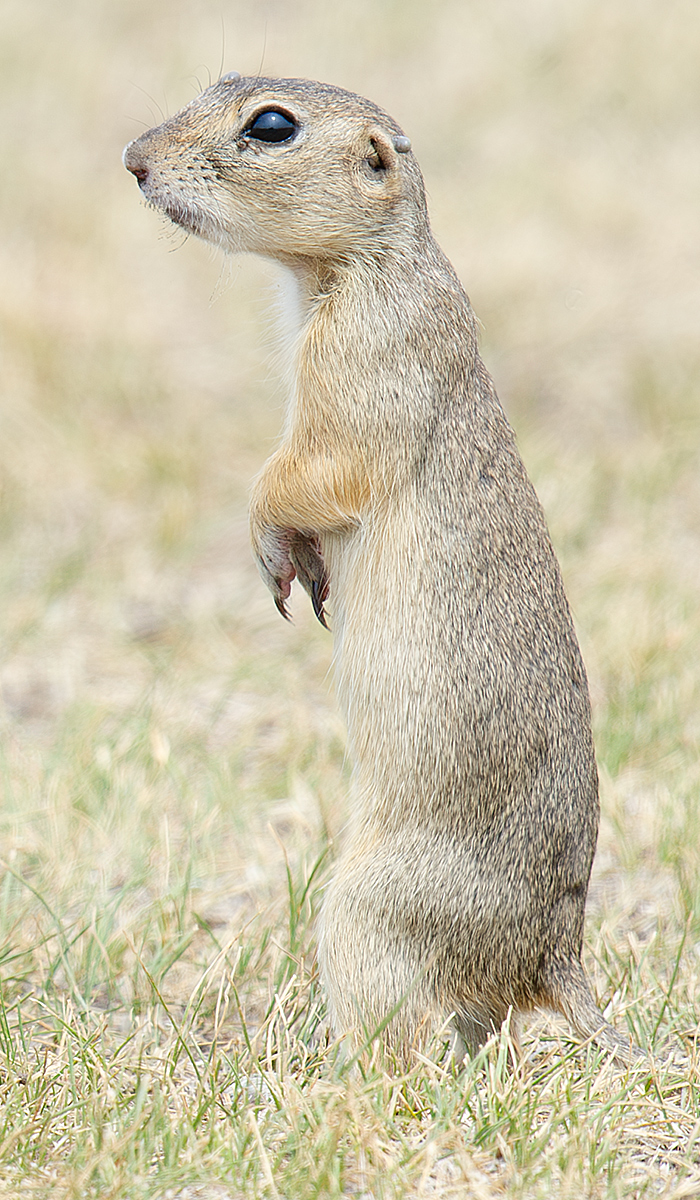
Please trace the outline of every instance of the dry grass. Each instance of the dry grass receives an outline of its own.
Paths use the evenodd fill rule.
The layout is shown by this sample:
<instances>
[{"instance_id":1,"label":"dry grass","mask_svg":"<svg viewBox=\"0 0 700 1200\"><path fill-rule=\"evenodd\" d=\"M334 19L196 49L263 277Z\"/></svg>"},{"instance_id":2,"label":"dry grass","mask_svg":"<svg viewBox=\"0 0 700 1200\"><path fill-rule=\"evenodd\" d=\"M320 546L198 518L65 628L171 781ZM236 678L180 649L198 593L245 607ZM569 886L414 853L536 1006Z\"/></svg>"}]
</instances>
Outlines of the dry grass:
<instances>
[{"instance_id":1,"label":"dry grass","mask_svg":"<svg viewBox=\"0 0 700 1200\"><path fill-rule=\"evenodd\" d=\"M0 1193L10 1196L199 1197L608 1197L700 1195L700 1085L697 1042L700 959L700 429L697 389L700 258L700 16L692 0L486 0L226 3L6 0L1 14L2 272L0 303L0 632L1 832ZM344 817L343 737L328 678L330 642L298 599L293 628L280 622L248 559L245 490L279 430L282 392L271 355L270 270L252 261L223 265L203 246L164 233L118 162L122 145L166 105L172 111L218 71L225 37L225 68L318 76L373 96L405 125L425 170L436 231L466 282L484 326L484 349L550 518L590 673L602 780L603 822L589 905L586 958L607 1014L645 1046L673 1056L633 1077L545 1023L530 1028L522 1072L510 1071L506 1035L457 1077L434 1056L403 1077L341 1063L326 1042L313 962L313 916Z\"/></svg>"}]
</instances>

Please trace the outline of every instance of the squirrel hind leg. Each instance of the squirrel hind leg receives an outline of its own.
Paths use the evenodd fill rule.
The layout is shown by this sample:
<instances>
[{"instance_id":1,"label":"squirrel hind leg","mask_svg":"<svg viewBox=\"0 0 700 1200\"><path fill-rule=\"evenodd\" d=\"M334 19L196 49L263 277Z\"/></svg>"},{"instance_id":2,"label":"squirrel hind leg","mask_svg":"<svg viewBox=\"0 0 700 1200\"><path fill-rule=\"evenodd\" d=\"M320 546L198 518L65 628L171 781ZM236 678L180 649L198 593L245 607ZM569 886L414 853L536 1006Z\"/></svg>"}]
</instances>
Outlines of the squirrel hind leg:
<instances>
[{"instance_id":1,"label":"squirrel hind leg","mask_svg":"<svg viewBox=\"0 0 700 1200\"><path fill-rule=\"evenodd\" d=\"M456 1009L452 1024L454 1030L452 1050L456 1061L460 1062L465 1056L474 1057L490 1037L499 1032L506 1021L508 1021L508 1031L517 1060L521 1056L520 1034L521 1027L519 1014L511 1009L479 1007L471 1005L461 1005Z\"/></svg>"},{"instance_id":2,"label":"squirrel hind leg","mask_svg":"<svg viewBox=\"0 0 700 1200\"><path fill-rule=\"evenodd\" d=\"M611 1052L624 1064L631 1065L646 1057L631 1039L623 1036L606 1021L595 1002L582 966L579 961L573 959L557 962L552 968L546 996L542 1002L565 1016L579 1037L586 1041L592 1040L603 1049Z\"/></svg>"}]
</instances>

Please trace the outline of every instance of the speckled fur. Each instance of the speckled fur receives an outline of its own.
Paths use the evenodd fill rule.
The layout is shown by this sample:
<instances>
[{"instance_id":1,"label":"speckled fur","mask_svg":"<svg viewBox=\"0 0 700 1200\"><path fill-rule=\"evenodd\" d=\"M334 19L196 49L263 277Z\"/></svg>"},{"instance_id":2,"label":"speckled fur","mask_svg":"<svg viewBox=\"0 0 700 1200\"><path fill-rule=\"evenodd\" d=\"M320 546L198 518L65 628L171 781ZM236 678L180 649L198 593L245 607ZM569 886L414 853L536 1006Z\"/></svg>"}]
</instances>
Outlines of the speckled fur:
<instances>
[{"instance_id":1,"label":"speckled fur","mask_svg":"<svg viewBox=\"0 0 700 1200\"><path fill-rule=\"evenodd\" d=\"M357 1038L396 1011L383 1032L385 1042L404 1057L452 1013L460 1042L473 1052L506 1017L543 1005L564 1012L579 1033L625 1055L628 1043L602 1020L580 964L585 900L597 835L598 798L586 678L545 519L478 351L474 316L465 292L429 229L422 176L412 154L395 151L396 123L374 104L340 89L309 81L250 78L219 81L179 113L126 147L125 165L136 174L147 200L184 227L225 248L268 255L295 272L303 313L295 354L295 380L284 437L256 480L251 503L251 539L263 576L282 612L295 574L321 606L330 595L338 692L347 720L353 774L351 826L322 911L319 954L334 1029ZM292 141L269 145L245 136L252 117L272 105L296 118L300 130Z\"/></svg>"}]
</instances>

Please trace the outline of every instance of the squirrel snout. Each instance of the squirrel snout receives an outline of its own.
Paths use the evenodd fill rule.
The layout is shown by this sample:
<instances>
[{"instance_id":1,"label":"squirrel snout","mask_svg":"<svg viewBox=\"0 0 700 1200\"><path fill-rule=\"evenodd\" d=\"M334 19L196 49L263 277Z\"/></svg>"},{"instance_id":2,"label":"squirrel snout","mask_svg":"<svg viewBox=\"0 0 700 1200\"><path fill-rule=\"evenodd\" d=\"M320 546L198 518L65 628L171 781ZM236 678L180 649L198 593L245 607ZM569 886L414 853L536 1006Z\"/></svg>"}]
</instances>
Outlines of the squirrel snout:
<instances>
[{"instance_id":1,"label":"squirrel snout","mask_svg":"<svg viewBox=\"0 0 700 1200\"><path fill-rule=\"evenodd\" d=\"M140 187L144 186L148 179L150 174L149 169L144 163L136 148L135 143L131 142L125 149L123 153L123 161L125 168L136 177Z\"/></svg>"}]
</instances>

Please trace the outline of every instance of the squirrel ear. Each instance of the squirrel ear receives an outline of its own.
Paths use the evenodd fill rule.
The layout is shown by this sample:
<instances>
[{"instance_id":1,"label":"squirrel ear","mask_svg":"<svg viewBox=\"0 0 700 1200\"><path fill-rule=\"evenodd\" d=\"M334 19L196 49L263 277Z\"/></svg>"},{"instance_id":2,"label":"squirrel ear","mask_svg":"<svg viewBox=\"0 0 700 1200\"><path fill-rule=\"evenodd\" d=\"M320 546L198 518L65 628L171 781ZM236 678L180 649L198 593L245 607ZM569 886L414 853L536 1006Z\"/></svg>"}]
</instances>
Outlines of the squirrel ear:
<instances>
[{"instance_id":1,"label":"squirrel ear","mask_svg":"<svg viewBox=\"0 0 700 1200\"><path fill-rule=\"evenodd\" d=\"M396 159L396 148L392 139L382 130L376 127L369 131L369 149L366 155L366 160L370 168L377 173L389 171L395 165Z\"/></svg>"}]
</instances>

